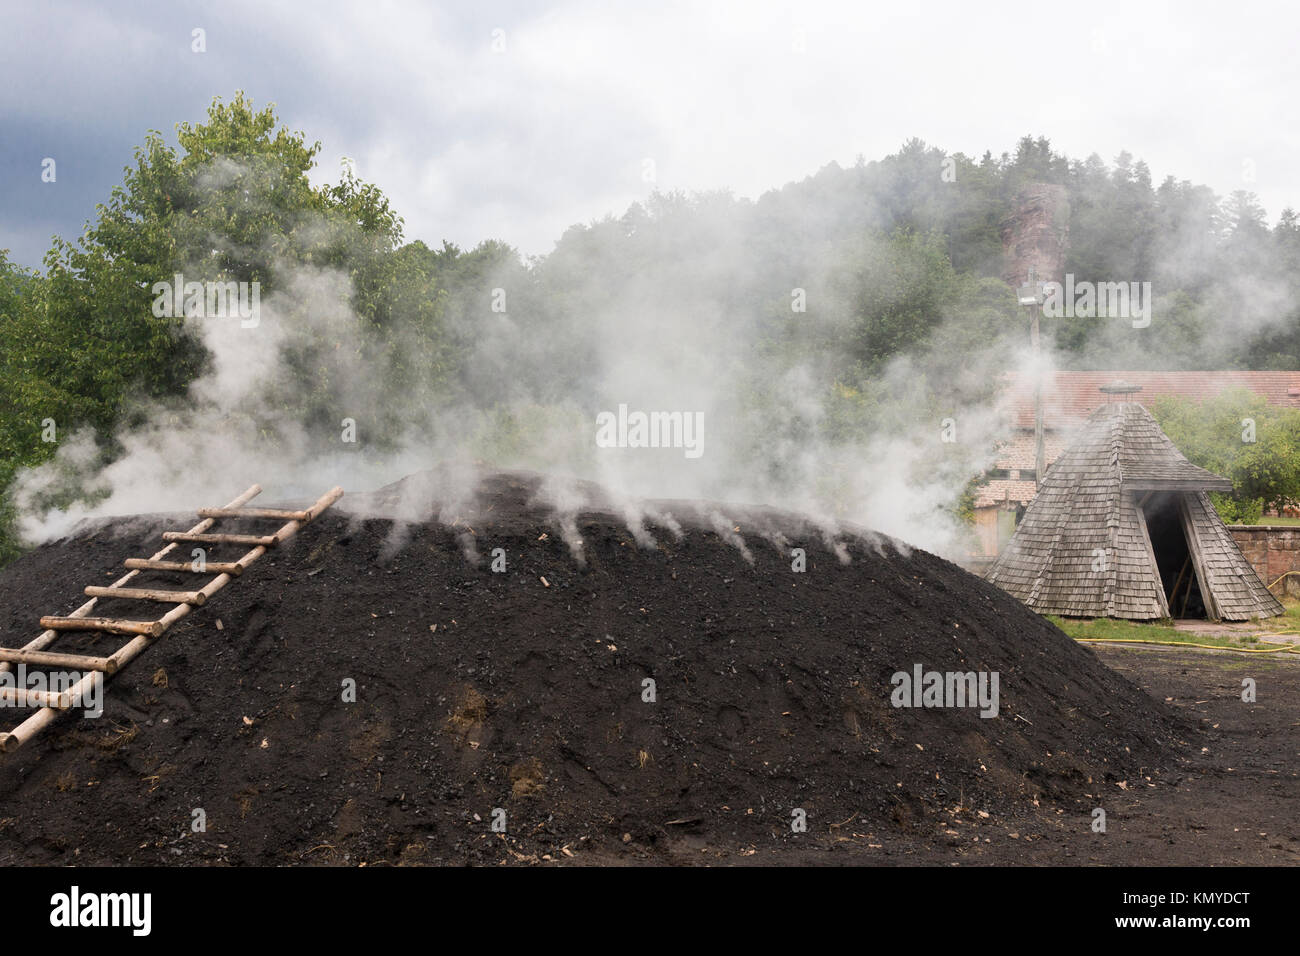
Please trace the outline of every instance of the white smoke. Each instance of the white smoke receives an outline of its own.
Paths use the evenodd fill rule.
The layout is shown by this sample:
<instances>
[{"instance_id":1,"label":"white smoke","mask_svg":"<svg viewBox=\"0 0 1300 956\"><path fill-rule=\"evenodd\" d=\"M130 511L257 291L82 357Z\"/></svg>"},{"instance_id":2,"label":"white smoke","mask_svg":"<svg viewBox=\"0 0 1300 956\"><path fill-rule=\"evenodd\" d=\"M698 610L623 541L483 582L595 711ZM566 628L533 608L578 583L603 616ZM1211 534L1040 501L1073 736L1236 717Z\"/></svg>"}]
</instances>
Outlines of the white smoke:
<instances>
[{"instance_id":1,"label":"white smoke","mask_svg":"<svg viewBox=\"0 0 1300 956\"><path fill-rule=\"evenodd\" d=\"M100 467L92 435L73 435L50 463L22 473L13 487L26 538L35 542L63 534L84 517L182 510L224 502L255 482L277 500L309 501L336 483L363 492L445 462L439 489L422 488L396 507L401 521L422 521L433 490L442 506L436 518L450 525L471 499L477 468L529 468L549 476L537 493L576 560L584 554L575 518L589 502L579 478L607 488L639 546L655 547L649 524L678 536L691 508L654 505L651 498L720 502L693 515L753 560L742 534L765 534L751 527L736 533L726 505L769 505L811 516L828 546L846 558L838 530L848 522L954 558L969 552L969 531L950 511L966 484L992 462L996 440L1006 435L1006 416L989 403L990 382L1009 362L1002 342L976 348L937 325L924 354L897 358L878 376L876 401L893 410L871 432L826 439L834 387L826 361L813 351L791 360L761 348L766 318L733 306L734 280L752 266L735 210L723 203L724 213L683 226L682 248L694 250L694 279L677 290L661 276L590 274L567 283L563 291L582 307L560 315L561 326L541 328L525 310L490 311L488 293L499 287L516 303L522 267L484 277L481 310L448 318L470 346L462 393L424 406L407 402L386 382L385 371L420 342L416 326L378 347L352 306L353 287L344 271L279 262L275 292L262 298L260 320L251 328L232 317L188 320L212 356L209 369L191 386L192 405L150 407L142 422L115 435L122 453ZM645 412L700 414L704 423L703 455L692 459L679 448L597 448L596 416L623 405ZM799 317L801 336L832 344L846 332L844 307L823 297ZM548 380L558 342L580 343L586 355L581 383ZM99 494L93 502L52 509L42 502L71 472ZM327 427L313 427L281 410L298 405L302 388L319 390ZM926 389L936 364L954 366L941 400ZM239 172L222 163L209 178L225 183ZM469 561L481 559L471 536L462 542ZM955 423L955 441L943 438L945 419ZM824 276L803 279L810 289L824 289ZM341 440L349 421L356 432L355 444ZM508 442L500 439L502 420L512 424Z\"/></svg>"}]
</instances>

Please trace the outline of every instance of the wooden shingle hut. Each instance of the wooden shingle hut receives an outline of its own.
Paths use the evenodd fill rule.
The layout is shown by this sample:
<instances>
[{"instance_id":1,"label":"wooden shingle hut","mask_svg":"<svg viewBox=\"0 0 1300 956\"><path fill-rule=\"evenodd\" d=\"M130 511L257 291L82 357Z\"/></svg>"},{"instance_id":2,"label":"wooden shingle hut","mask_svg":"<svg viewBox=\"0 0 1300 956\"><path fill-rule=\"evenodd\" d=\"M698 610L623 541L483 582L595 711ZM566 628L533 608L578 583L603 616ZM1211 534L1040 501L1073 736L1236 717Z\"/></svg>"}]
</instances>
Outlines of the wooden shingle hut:
<instances>
[{"instance_id":1,"label":"wooden shingle hut","mask_svg":"<svg viewBox=\"0 0 1300 956\"><path fill-rule=\"evenodd\" d=\"M1097 407L1073 442L1048 469L1043 483L1011 540L984 577L1040 613L1080 617L1103 617L1145 620L1175 617L1201 617L1217 620L1244 620L1280 615L1284 610L1242 554L1207 496L1209 491L1232 491L1231 482L1187 461L1141 404L1122 399L1137 388L1120 383L1101 389L1121 399Z\"/></svg>"}]
</instances>

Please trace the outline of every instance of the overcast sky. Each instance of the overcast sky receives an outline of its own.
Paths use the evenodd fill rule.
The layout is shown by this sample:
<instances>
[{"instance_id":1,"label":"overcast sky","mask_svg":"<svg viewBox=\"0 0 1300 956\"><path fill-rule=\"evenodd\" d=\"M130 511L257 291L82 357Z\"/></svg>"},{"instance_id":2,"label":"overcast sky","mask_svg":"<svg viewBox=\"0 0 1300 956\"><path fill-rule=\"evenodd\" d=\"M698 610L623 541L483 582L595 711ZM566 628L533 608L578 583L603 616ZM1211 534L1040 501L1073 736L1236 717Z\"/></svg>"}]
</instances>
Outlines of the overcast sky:
<instances>
[{"instance_id":1,"label":"overcast sky","mask_svg":"<svg viewBox=\"0 0 1300 956\"><path fill-rule=\"evenodd\" d=\"M1209 185L1223 195L1243 187L1257 192L1272 223L1285 205L1300 207L1300 123L1296 123L1298 9L1294 3L891 3L615 3L593 0L548 3L224 2L81 3L4 0L0 15L0 242L23 265L38 266L52 235L77 236L151 127L173 137L176 122L201 122L211 98L245 90L259 106L273 101L283 122L323 144L315 181L334 181L341 156L354 158L359 176L379 184L406 220L406 238L471 246L485 238L501 238L529 254L548 252L566 226L622 211L652 189L728 188L750 198L835 162L884 157L913 135L949 151L1002 153L1025 133L1048 136L1056 150L1078 159L1095 152L1110 162L1124 148L1149 163L1157 183L1167 174ZM57 160L57 182L40 181L45 156ZM193 29L206 31L206 53L191 52Z\"/></svg>"}]
</instances>

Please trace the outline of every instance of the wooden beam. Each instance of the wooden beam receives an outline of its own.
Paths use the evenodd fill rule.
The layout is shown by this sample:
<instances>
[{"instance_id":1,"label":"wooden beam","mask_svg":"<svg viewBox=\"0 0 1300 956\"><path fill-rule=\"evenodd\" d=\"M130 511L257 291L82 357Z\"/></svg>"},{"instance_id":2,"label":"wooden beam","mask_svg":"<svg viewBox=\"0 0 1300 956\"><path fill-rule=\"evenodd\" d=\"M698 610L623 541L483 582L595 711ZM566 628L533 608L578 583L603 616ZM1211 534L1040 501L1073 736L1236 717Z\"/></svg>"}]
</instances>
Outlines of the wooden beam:
<instances>
[{"instance_id":1,"label":"wooden beam","mask_svg":"<svg viewBox=\"0 0 1300 956\"><path fill-rule=\"evenodd\" d=\"M160 621L134 621L99 618L81 618L50 616L44 616L39 620L42 627L57 631L101 631L110 633L155 636L159 636L165 630Z\"/></svg>"},{"instance_id":2,"label":"wooden beam","mask_svg":"<svg viewBox=\"0 0 1300 956\"><path fill-rule=\"evenodd\" d=\"M206 508L198 510L199 516L206 518L241 518L310 521L312 516L309 511L303 510L257 509L251 508Z\"/></svg>"},{"instance_id":3,"label":"wooden beam","mask_svg":"<svg viewBox=\"0 0 1300 956\"><path fill-rule=\"evenodd\" d=\"M88 586L83 590L87 596L149 601L161 603L201 605L206 604L206 596L200 591L185 591L129 587L121 588Z\"/></svg>"},{"instance_id":4,"label":"wooden beam","mask_svg":"<svg viewBox=\"0 0 1300 956\"><path fill-rule=\"evenodd\" d=\"M258 559L267 553L267 548L260 546L249 551L235 563L240 569L240 573Z\"/></svg>"},{"instance_id":5,"label":"wooden beam","mask_svg":"<svg viewBox=\"0 0 1300 956\"><path fill-rule=\"evenodd\" d=\"M0 751L11 752L32 739L57 719L63 711L55 708L41 708L7 734L0 735ZM96 673L89 673L65 692L75 700L85 700L91 692L95 682L103 679Z\"/></svg>"},{"instance_id":6,"label":"wooden beam","mask_svg":"<svg viewBox=\"0 0 1300 956\"><path fill-rule=\"evenodd\" d=\"M231 562L205 562L203 570L196 570L193 566L193 562L177 562L132 558L125 561L124 566L131 569L140 570L153 570L186 573L205 574L217 574L224 573L236 576L243 573L243 567L237 563Z\"/></svg>"},{"instance_id":7,"label":"wooden beam","mask_svg":"<svg viewBox=\"0 0 1300 956\"><path fill-rule=\"evenodd\" d=\"M112 674L118 669L118 665L112 658L108 658L10 648L0 648L0 659L15 663L22 663L51 668L59 668L80 671L97 671Z\"/></svg>"},{"instance_id":8,"label":"wooden beam","mask_svg":"<svg viewBox=\"0 0 1300 956\"><path fill-rule=\"evenodd\" d=\"M268 547L273 546L278 542L275 535L268 536L241 534L212 534L185 532L163 532L164 540L175 542L189 542L215 544L236 544Z\"/></svg>"},{"instance_id":9,"label":"wooden beam","mask_svg":"<svg viewBox=\"0 0 1300 956\"><path fill-rule=\"evenodd\" d=\"M1181 568L1174 585L1169 594L1169 601L1172 609L1173 603L1177 597L1185 575L1189 567L1191 560L1191 555L1189 551ZM1187 599L1185 596L1182 606L1183 610L1185 610ZM1191 579L1189 579L1187 589L1190 595Z\"/></svg>"},{"instance_id":10,"label":"wooden beam","mask_svg":"<svg viewBox=\"0 0 1300 956\"><path fill-rule=\"evenodd\" d=\"M30 707L50 707L60 710L71 709L72 701L67 692L55 693L18 688L0 688L0 700L11 706Z\"/></svg>"},{"instance_id":11,"label":"wooden beam","mask_svg":"<svg viewBox=\"0 0 1300 956\"><path fill-rule=\"evenodd\" d=\"M310 517L308 520L313 520L343 496L344 492L340 486L335 486L319 498L308 510Z\"/></svg>"}]
</instances>

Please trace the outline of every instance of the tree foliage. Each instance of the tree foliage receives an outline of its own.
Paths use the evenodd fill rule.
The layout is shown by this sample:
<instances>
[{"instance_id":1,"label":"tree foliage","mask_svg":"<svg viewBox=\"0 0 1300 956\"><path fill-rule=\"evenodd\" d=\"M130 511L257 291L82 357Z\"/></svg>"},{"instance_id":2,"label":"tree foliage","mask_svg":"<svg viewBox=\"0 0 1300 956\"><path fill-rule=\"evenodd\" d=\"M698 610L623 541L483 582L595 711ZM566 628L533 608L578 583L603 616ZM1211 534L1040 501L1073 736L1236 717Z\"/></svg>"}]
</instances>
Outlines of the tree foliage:
<instances>
[{"instance_id":1,"label":"tree foliage","mask_svg":"<svg viewBox=\"0 0 1300 956\"><path fill-rule=\"evenodd\" d=\"M567 229L550 253L526 262L506 243L489 238L472 249L403 241L403 221L378 186L360 180L346 161L333 184L312 182L321 147L238 93L229 103L215 100L202 123L178 125L174 144L149 131L117 186L74 241L56 240L39 275L16 267L0 253L0 485L55 453L41 423L54 420L60 439L83 425L95 429L105 459L117 453L113 437L160 401L184 408L212 358L192 320L153 313L154 284L182 273L186 280L259 283L262 302L276 301L282 381L269 382L261 411L321 434L337 431L341 394L368 402L377 422L371 439L396 441L429 407L482 412L485 448L526 442L529 431L571 418L573 407L598 397L592 373L612 333L635 342L648 322L728 344L696 359L702 375L727 376L746 415L737 441L774 473L789 465L762 449L809 438L845 444L882 429L929 428L958 403L989 393L1025 336L1024 315L1004 282L1002 225L1022 188L1035 182L1064 185L1069 199L1067 270L1083 281L1152 281L1157 304L1150 328L1139 330L1092 320L1044 320L1061 367L1300 367L1300 219L1288 209L1271 228L1255 196L1243 191L1222 199L1205 187L1168 177L1156 187L1146 165L1133 157L1068 159L1041 137L1023 137L1012 152L969 157L910 140L891 156L845 168L835 164L750 202L725 192L655 193L619 215ZM1162 405L1167 429L1190 458L1233 477L1237 512L1296 498L1295 420L1238 396L1198 410ZM345 313L302 292L302 276L341 274ZM1256 418L1259 440L1248 448L1229 442L1235 416ZM793 378L814 391L815 418L790 405ZM921 469L948 467L939 455Z\"/></svg>"},{"instance_id":2,"label":"tree foliage","mask_svg":"<svg viewBox=\"0 0 1300 956\"><path fill-rule=\"evenodd\" d=\"M1168 436L1191 462L1230 479L1235 487L1232 495L1214 495L1221 516L1228 522L1254 523L1263 511L1278 509L1300 502L1300 409L1270 406L1263 397L1243 389L1232 389L1199 403L1170 395L1153 402L1152 412Z\"/></svg>"}]
</instances>

